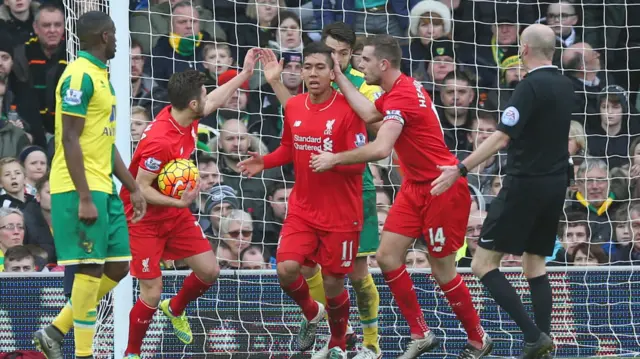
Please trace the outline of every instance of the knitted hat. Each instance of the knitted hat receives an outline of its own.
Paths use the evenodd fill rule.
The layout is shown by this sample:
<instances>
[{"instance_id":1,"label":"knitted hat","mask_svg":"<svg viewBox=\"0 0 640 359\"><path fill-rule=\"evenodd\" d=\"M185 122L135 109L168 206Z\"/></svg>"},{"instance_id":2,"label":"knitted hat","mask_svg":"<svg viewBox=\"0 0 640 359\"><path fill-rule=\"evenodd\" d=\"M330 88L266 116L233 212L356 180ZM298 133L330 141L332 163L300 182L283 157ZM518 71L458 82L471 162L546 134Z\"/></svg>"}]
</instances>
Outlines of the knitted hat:
<instances>
[{"instance_id":1,"label":"knitted hat","mask_svg":"<svg viewBox=\"0 0 640 359\"><path fill-rule=\"evenodd\" d=\"M19 160L24 166L24 163L29 155L34 152L39 151L43 152L46 157L46 152L42 147L34 145L24 148L22 151L19 155Z\"/></svg>"},{"instance_id":2,"label":"knitted hat","mask_svg":"<svg viewBox=\"0 0 640 359\"><path fill-rule=\"evenodd\" d=\"M301 63L301 65L303 61L303 57L302 54L295 52L283 52L282 54L282 58L284 62L285 67L288 63L293 62Z\"/></svg>"},{"instance_id":3,"label":"knitted hat","mask_svg":"<svg viewBox=\"0 0 640 359\"><path fill-rule=\"evenodd\" d=\"M240 206L234 190L232 187L225 185L218 185L211 188L207 194L208 197L205 203L205 213L210 213L213 208L218 205L222 203L226 203L230 204L232 208L238 209Z\"/></svg>"},{"instance_id":4,"label":"knitted hat","mask_svg":"<svg viewBox=\"0 0 640 359\"><path fill-rule=\"evenodd\" d=\"M221 86L228 82L234 78L238 75L238 71L236 70L227 70L218 76L218 86ZM241 89L245 90L249 90L249 81L245 81L240 87Z\"/></svg>"},{"instance_id":5,"label":"knitted hat","mask_svg":"<svg viewBox=\"0 0 640 359\"><path fill-rule=\"evenodd\" d=\"M8 54L13 58L14 52L14 42L11 36L6 32L0 32L0 52L4 52Z\"/></svg>"},{"instance_id":6,"label":"knitted hat","mask_svg":"<svg viewBox=\"0 0 640 359\"><path fill-rule=\"evenodd\" d=\"M415 5L411 10L410 17L410 35L415 37L418 36L418 29L421 19L425 13L430 12L439 16L443 21L444 33L447 34L451 31L452 23L452 19L451 10L445 5L442 2L434 0L423 0Z\"/></svg>"},{"instance_id":7,"label":"knitted hat","mask_svg":"<svg viewBox=\"0 0 640 359\"><path fill-rule=\"evenodd\" d=\"M598 105L604 100L608 98L615 98L622 105L623 113L627 113L629 107L626 90L620 86L616 85L609 85L600 92L598 96Z\"/></svg>"},{"instance_id":8,"label":"knitted hat","mask_svg":"<svg viewBox=\"0 0 640 359\"><path fill-rule=\"evenodd\" d=\"M448 56L455 60L455 54L453 41L447 38L441 38L431 42L431 59L441 56Z\"/></svg>"},{"instance_id":9,"label":"knitted hat","mask_svg":"<svg viewBox=\"0 0 640 359\"><path fill-rule=\"evenodd\" d=\"M520 58L516 55L513 56L505 57L500 66L500 70L503 77L507 69L513 68L516 67L521 67L522 63Z\"/></svg>"}]
</instances>

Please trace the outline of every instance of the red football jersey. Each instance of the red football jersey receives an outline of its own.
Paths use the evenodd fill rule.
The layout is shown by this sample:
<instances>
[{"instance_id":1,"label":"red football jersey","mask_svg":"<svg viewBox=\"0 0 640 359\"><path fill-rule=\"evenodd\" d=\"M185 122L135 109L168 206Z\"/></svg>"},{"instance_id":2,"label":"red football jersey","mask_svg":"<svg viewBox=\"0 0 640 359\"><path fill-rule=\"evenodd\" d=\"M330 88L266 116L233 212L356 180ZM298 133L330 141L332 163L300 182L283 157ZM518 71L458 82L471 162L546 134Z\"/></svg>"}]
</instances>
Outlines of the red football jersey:
<instances>
[{"instance_id":1,"label":"red football jersey","mask_svg":"<svg viewBox=\"0 0 640 359\"><path fill-rule=\"evenodd\" d=\"M294 161L295 183L290 197L288 210L289 214L304 218L317 229L333 232L351 232L361 230L363 217L362 180L365 164L338 166L329 171L317 174L310 166L311 154L321 151L337 153L353 149L366 144L366 131L365 124L351 108L343 95L335 91L329 100L321 104L312 104L308 94L297 95L289 100L286 105L282 140L279 148L264 157L265 168L276 167Z\"/></svg>"},{"instance_id":2,"label":"red football jersey","mask_svg":"<svg viewBox=\"0 0 640 359\"><path fill-rule=\"evenodd\" d=\"M402 74L396 81L390 91L383 94L375 103L378 111L382 113L385 121L396 121L403 125L403 129L394 147L406 180L418 182L432 181L442 173L436 166L441 165L453 165L457 163L457 159L449 150L444 141L443 132L437 112L431 98L419 82L408 76Z\"/></svg>"},{"instance_id":3,"label":"red football jersey","mask_svg":"<svg viewBox=\"0 0 640 359\"><path fill-rule=\"evenodd\" d=\"M157 115L155 120L147 126L134 153L129 169L135 179L140 168L153 173L158 174L167 162L178 158L189 159L196 147L198 120L194 121L189 127L182 127L171 117L171 106L167 106ZM158 221L177 216L180 211L190 212L188 208L178 208L159 206L148 204L147 212L142 221ZM133 210L129 198L129 191L123 186L121 190L121 197L125 206L125 211L129 219ZM152 187L158 189L156 180Z\"/></svg>"}]
</instances>

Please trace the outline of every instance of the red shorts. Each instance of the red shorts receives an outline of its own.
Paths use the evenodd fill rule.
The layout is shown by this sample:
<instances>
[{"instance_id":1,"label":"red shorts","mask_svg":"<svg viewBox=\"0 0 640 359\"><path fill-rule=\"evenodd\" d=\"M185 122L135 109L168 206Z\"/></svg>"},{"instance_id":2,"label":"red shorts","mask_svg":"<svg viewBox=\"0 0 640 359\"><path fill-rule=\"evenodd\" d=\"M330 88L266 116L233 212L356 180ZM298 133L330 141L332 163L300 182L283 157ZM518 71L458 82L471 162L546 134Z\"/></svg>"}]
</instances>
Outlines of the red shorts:
<instances>
[{"instance_id":1,"label":"red shorts","mask_svg":"<svg viewBox=\"0 0 640 359\"><path fill-rule=\"evenodd\" d=\"M438 196L430 195L431 185L427 183L404 182L388 214L383 230L413 238L424 235L430 256L441 258L455 253L464 244L471 203L471 197L466 178L460 178L444 193Z\"/></svg>"},{"instance_id":2,"label":"red shorts","mask_svg":"<svg viewBox=\"0 0 640 359\"><path fill-rule=\"evenodd\" d=\"M338 276L342 276L351 272L358 252L360 232L328 232L311 227L306 221L296 216L287 216L282 229L276 256L278 262L292 260L306 266L320 265L324 274Z\"/></svg>"},{"instance_id":3,"label":"red shorts","mask_svg":"<svg viewBox=\"0 0 640 359\"><path fill-rule=\"evenodd\" d=\"M130 267L132 276L141 279L153 279L161 276L160 262L164 259L169 260L180 260L212 250L210 244L200 226L188 209L176 218L164 221L142 221L135 224L129 223L130 243L132 258Z\"/></svg>"}]
</instances>

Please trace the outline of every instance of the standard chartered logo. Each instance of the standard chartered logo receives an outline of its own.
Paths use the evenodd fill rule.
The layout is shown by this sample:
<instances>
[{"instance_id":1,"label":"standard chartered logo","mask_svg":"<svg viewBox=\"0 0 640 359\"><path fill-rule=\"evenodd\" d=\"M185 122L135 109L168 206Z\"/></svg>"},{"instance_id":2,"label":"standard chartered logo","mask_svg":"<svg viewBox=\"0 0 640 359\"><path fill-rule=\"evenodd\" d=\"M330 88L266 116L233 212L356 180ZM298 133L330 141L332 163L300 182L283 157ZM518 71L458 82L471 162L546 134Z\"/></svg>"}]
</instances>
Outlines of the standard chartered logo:
<instances>
[{"instance_id":1,"label":"standard chartered logo","mask_svg":"<svg viewBox=\"0 0 640 359\"><path fill-rule=\"evenodd\" d=\"M304 136L294 135L293 140L294 138L294 148L297 150L306 151L317 152L321 151L322 147L321 145L322 141L321 137L308 136Z\"/></svg>"}]
</instances>

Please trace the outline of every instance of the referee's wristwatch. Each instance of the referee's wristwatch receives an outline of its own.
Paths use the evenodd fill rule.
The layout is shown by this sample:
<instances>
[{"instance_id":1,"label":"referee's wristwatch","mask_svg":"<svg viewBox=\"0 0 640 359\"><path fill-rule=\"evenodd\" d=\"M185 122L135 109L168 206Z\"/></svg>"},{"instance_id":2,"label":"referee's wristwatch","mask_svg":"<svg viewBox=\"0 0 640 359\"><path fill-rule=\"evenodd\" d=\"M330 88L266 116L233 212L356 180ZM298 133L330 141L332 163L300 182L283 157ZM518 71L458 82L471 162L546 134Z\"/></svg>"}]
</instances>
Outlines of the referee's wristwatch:
<instances>
[{"instance_id":1,"label":"referee's wristwatch","mask_svg":"<svg viewBox=\"0 0 640 359\"><path fill-rule=\"evenodd\" d=\"M468 173L468 170L466 166L461 162L457 164L457 167L459 171L461 177L466 177Z\"/></svg>"}]
</instances>

